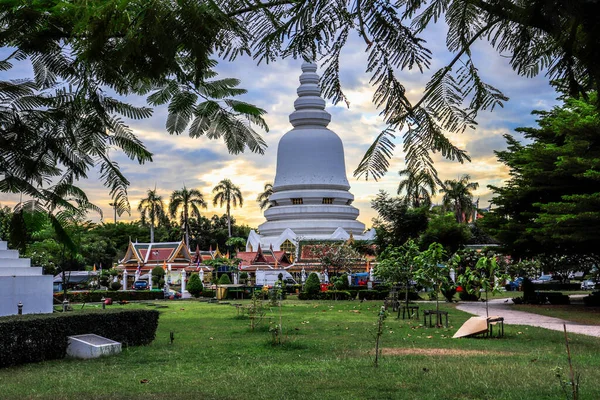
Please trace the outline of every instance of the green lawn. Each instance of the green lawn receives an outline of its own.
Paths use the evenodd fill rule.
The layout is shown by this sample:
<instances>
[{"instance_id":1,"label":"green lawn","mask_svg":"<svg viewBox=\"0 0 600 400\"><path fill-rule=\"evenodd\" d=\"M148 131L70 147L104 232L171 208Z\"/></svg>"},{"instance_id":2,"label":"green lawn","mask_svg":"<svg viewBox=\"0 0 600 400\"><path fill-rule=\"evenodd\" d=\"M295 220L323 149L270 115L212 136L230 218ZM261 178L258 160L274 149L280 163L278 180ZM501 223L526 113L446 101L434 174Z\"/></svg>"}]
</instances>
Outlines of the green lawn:
<instances>
[{"instance_id":1,"label":"green lawn","mask_svg":"<svg viewBox=\"0 0 600 400\"><path fill-rule=\"evenodd\" d=\"M511 307L516 310L528 312L562 319L580 324L593 325L600 325L600 307L586 307L580 304L560 305L536 305L523 304L519 305L512 305Z\"/></svg>"},{"instance_id":2,"label":"green lawn","mask_svg":"<svg viewBox=\"0 0 600 400\"><path fill-rule=\"evenodd\" d=\"M282 321L287 338L285 346L273 347L269 344L270 335L266 326L251 333L247 319L237 317L235 307L187 301L155 302L163 306L156 340L150 346L129 348L119 356L93 360L58 360L0 370L0 399L11 399L339 399L564 399L553 369L558 366L567 371L563 333L522 326L507 326L505 339L450 339L455 331L470 316L442 303L441 308L450 312L450 329L424 328L416 321L396 320L393 314L385 321L385 332L381 340L384 355L377 370L373 365L374 333L380 302L302 302L289 300L282 306ZM572 334L570 344L576 370L581 373L581 399L600 399L600 339ZM277 308L269 314L275 319L279 318ZM172 330L176 339L170 344L169 335ZM146 307L142 305L128 304L122 307Z\"/></svg>"}]
</instances>

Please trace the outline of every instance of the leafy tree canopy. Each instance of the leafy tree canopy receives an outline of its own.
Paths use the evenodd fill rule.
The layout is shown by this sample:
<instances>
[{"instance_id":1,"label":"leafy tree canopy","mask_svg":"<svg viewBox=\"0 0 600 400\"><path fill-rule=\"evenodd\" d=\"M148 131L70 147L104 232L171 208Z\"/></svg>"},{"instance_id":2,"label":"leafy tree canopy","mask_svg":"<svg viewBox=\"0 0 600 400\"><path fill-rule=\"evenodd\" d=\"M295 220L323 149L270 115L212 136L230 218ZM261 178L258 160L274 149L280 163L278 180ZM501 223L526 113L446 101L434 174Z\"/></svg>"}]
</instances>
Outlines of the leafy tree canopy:
<instances>
[{"instance_id":1,"label":"leafy tree canopy","mask_svg":"<svg viewBox=\"0 0 600 400\"><path fill-rule=\"evenodd\" d=\"M236 21L216 9L216 4L190 1L174 2L161 0L139 1L106 0L76 1L38 1L6 0L0 7L0 46L14 51L0 62L0 71L19 68L23 62L30 62L34 72L33 79L0 82L0 123L3 132L0 141L0 191L25 193L45 201L54 200L42 186L52 179L61 181L53 203L77 193L82 200L87 200L83 192L72 185L79 179L86 178L90 169L98 164L103 182L108 186L119 214L130 211L127 196L128 181L111 158L109 150L115 148L141 163L152 160L151 155L121 118L138 119L150 117L154 106L168 104L167 132L180 135L187 129L191 137L223 138L229 151L236 154L246 150L263 153L267 144L253 129L253 125L266 129L263 110L234 98L244 92L235 78L216 79L215 62L210 57L216 54L229 59L243 51L235 37L243 41L245 34ZM123 96L134 94L146 96L149 107L137 107L110 96L111 91Z\"/></svg>"},{"instance_id":2,"label":"leafy tree canopy","mask_svg":"<svg viewBox=\"0 0 600 400\"><path fill-rule=\"evenodd\" d=\"M517 128L531 143L523 144L507 134L508 150L496 152L498 159L510 168L511 178L504 187L490 186L495 195L492 201L496 207L483 219L484 227L489 229L490 233L503 243L503 249L517 259L545 255L549 260L564 257L592 258L598 261L600 256L596 244L600 242L600 134L600 114L596 107L597 93L590 93L587 99L566 98L564 104L546 112L533 112L539 116L537 128Z\"/></svg>"},{"instance_id":3,"label":"leafy tree canopy","mask_svg":"<svg viewBox=\"0 0 600 400\"><path fill-rule=\"evenodd\" d=\"M420 237L420 247L424 250L434 243L442 245L447 253L452 254L462 247L467 244L471 236L469 227L465 224L457 222L453 214L449 213L443 215L435 216L430 219L427 228Z\"/></svg>"},{"instance_id":4,"label":"leafy tree canopy","mask_svg":"<svg viewBox=\"0 0 600 400\"><path fill-rule=\"evenodd\" d=\"M388 246L394 246L398 247L402 245L409 239L418 237L427 228L428 222L428 207L410 208L402 198L396 197L390 197L388 193L381 191L372 202L372 206L378 213L378 217L374 219L374 227L377 232L377 243L382 250Z\"/></svg>"}]
</instances>

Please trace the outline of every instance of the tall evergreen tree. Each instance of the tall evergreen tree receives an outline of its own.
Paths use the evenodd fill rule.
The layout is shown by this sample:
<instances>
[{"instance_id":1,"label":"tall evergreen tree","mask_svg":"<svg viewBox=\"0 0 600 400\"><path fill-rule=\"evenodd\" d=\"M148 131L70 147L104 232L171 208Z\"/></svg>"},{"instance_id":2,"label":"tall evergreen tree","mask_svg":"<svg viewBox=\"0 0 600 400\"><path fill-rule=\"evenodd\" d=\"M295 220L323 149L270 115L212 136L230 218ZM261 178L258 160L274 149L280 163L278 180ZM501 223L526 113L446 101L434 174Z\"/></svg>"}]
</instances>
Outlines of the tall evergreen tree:
<instances>
[{"instance_id":1,"label":"tall evergreen tree","mask_svg":"<svg viewBox=\"0 0 600 400\"><path fill-rule=\"evenodd\" d=\"M600 120L600 113L596 107L597 93L589 93L586 99L564 98L564 104L546 112L533 112L539 116L537 128L517 128L531 143L523 144L507 134L508 150L496 152L498 159L510 168L511 178L504 187L490 186L495 195L492 201L495 206L482 221L494 236L503 243L504 249L515 257L522 258L544 254L548 255L590 258L600 261L597 245L600 241Z\"/></svg>"},{"instance_id":2,"label":"tall evergreen tree","mask_svg":"<svg viewBox=\"0 0 600 400\"><path fill-rule=\"evenodd\" d=\"M226 206L226 211L228 223L228 237L231 237L231 206L236 207L238 206L243 207L243 197L241 191L238 186L234 185L229 179L224 179L217 184L213 189L214 196L213 201L213 205L219 205L219 207Z\"/></svg>"}]
</instances>

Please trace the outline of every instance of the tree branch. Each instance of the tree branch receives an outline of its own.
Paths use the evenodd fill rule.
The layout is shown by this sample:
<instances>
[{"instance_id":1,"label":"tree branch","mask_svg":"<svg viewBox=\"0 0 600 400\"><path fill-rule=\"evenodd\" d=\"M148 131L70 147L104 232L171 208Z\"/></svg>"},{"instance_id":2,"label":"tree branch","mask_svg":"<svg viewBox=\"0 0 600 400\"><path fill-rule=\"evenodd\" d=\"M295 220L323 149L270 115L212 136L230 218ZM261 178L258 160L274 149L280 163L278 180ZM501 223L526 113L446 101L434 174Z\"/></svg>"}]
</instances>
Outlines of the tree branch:
<instances>
[{"instance_id":1,"label":"tree branch","mask_svg":"<svg viewBox=\"0 0 600 400\"><path fill-rule=\"evenodd\" d=\"M265 3L258 3L254 5L239 9L229 13L225 15L228 17L234 17L246 13L256 11L262 9L274 7L281 5L287 5L294 4L299 2L299 0L276 0L278 1L273 1Z\"/></svg>"}]
</instances>

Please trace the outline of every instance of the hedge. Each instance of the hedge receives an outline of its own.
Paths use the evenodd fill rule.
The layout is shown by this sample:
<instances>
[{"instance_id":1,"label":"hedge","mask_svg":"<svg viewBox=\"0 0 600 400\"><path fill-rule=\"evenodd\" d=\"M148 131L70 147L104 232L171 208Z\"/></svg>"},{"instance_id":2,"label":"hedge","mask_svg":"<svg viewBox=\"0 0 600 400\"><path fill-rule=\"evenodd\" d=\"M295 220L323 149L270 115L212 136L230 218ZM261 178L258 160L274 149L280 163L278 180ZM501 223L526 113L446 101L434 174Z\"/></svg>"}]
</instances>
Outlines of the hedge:
<instances>
[{"instance_id":1,"label":"hedge","mask_svg":"<svg viewBox=\"0 0 600 400\"><path fill-rule=\"evenodd\" d=\"M201 292L200 296L204 298L211 298L215 297L215 291L210 289L206 289L206 288Z\"/></svg>"},{"instance_id":2,"label":"hedge","mask_svg":"<svg viewBox=\"0 0 600 400\"><path fill-rule=\"evenodd\" d=\"M341 290L339 291L334 290L330 290L325 292L321 292L319 295L319 299L324 300L348 300L356 298L351 296L353 295L348 291Z\"/></svg>"},{"instance_id":3,"label":"hedge","mask_svg":"<svg viewBox=\"0 0 600 400\"><path fill-rule=\"evenodd\" d=\"M352 290L340 291L330 290L325 292L320 292L316 294L311 294L304 292L299 293L298 298L300 300L335 300L337 295L337 300L354 300L357 296L361 300L383 300L389 296L389 290Z\"/></svg>"},{"instance_id":4,"label":"hedge","mask_svg":"<svg viewBox=\"0 0 600 400\"><path fill-rule=\"evenodd\" d=\"M583 299L585 306L600 306L600 291L597 291L593 292L589 295L583 298Z\"/></svg>"},{"instance_id":5,"label":"hedge","mask_svg":"<svg viewBox=\"0 0 600 400\"><path fill-rule=\"evenodd\" d=\"M575 291L580 289L580 283L545 283L539 284L533 283L534 290L539 291Z\"/></svg>"},{"instance_id":6,"label":"hedge","mask_svg":"<svg viewBox=\"0 0 600 400\"><path fill-rule=\"evenodd\" d=\"M94 310L86 312L42 314L32 314L3 317L0 318L0 368L9 366L54 359L65 358L69 336L93 333L121 343L126 346L148 345L154 340L158 324L159 314L157 310Z\"/></svg>"},{"instance_id":7,"label":"hedge","mask_svg":"<svg viewBox=\"0 0 600 400\"><path fill-rule=\"evenodd\" d=\"M138 291L91 291L71 292L67 292L67 297L70 302L77 303L100 302L102 298L110 298L114 301L125 300L129 301L150 300L160 299L164 298L163 290L140 290ZM64 296L62 292L58 292L53 295L55 299L55 304L62 302Z\"/></svg>"},{"instance_id":8,"label":"hedge","mask_svg":"<svg viewBox=\"0 0 600 400\"><path fill-rule=\"evenodd\" d=\"M362 290L358 292L358 299L361 300L383 300L387 297L389 296L389 290Z\"/></svg>"}]
</instances>

